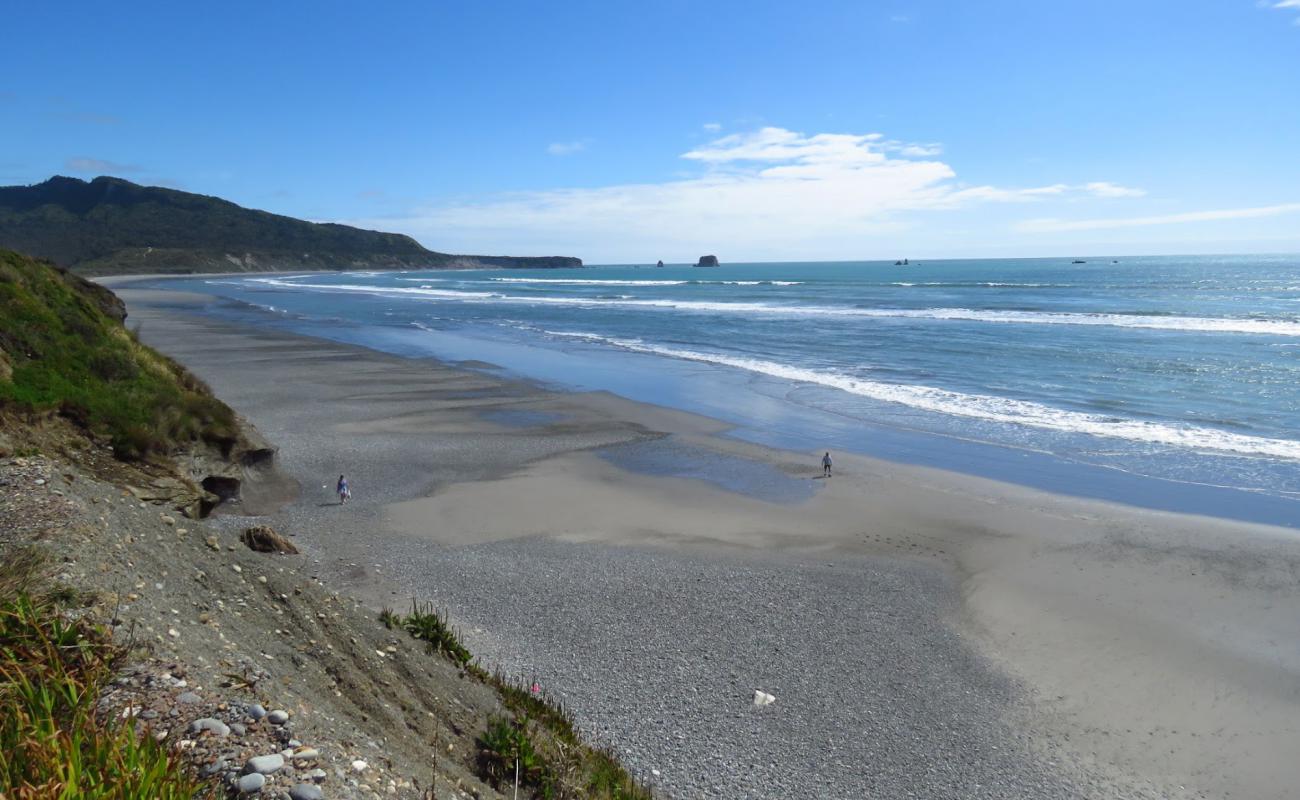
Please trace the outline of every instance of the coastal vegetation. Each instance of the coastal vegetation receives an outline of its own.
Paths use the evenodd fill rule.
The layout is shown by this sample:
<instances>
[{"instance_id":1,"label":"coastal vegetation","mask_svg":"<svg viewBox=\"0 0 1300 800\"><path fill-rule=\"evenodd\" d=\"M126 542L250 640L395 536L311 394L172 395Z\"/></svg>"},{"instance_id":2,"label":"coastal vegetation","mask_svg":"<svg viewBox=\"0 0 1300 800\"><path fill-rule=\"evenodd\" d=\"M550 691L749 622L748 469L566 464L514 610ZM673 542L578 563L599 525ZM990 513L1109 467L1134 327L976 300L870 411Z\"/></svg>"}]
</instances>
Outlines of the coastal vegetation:
<instances>
[{"instance_id":1,"label":"coastal vegetation","mask_svg":"<svg viewBox=\"0 0 1300 800\"><path fill-rule=\"evenodd\" d=\"M78 798L188 800L196 795L200 785L163 744L148 736L138 736L132 720L101 712L101 694L130 652L127 647L113 643L107 629L69 613L67 592L52 591L41 579L42 559L34 550L10 552L0 568L0 798Z\"/></svg>"},{"instance_id":2,"label":"coastal vegetation","mask_svg":"<svg viewBox=\"0 0 1300 800\"><path fill-rule=\"evenodd\" d=\"M113 293L53 265L9 251L0 251L0 416L22 424L29 435L43 417L53 415L70 422L93 439L107 442L120 459L142 460L162 458L185 446L201 442L228 452L240 435L235 413L211 393L207 386L176 362L141 344L124 325L125 309Z\"/></svg>"},{"instance_id":3,"label":"coastal vegetation","mask_svg":"<svg viewBox=\"0 0 1300 800\"><path fill-rule=\"evenodd\" d=\"M548 800L589 797L593 800L650 800L652 793L629 775L613 753L593 747L582 740L571 713L561 703L547 696L535 682L515 680L500 672L490 673L479 666L444 616L430 605L412 601L411 612L404 617L384 608L379 619L388 629L405 631L414 638L428 643L430 653L446 657L474 678L495 688L506 713L492 718L480 739L479 767L484 777L501 789L516 783L531 796Z\"/></svg>"},{"instance_id":4,"label":"coastal vegetation","mask_svg":"<svg viewBox=\"0 0 1300 800\"><path fill-rule=\"evenodd\" d=\"M36 185L0 187L0 246L48 259L83 274L172 273L290 269L342 269L512 267L535 268L582 266L581 259L566 257L465 256L429 251L409 236L366 230L339 224L311 222L247 208L219 198L160 187L143 186L118 178L102 176L90 181L58 176Z\"/></svg>"}]
</instances>

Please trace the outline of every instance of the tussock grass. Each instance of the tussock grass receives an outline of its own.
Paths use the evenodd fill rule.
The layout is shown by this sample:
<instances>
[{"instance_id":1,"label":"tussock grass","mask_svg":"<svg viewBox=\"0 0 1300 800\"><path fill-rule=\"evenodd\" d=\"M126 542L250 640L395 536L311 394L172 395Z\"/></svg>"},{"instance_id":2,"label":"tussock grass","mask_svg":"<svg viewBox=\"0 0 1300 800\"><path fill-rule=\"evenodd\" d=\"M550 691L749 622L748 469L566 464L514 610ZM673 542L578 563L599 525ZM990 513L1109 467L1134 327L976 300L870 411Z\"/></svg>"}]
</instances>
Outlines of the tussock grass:
<instances>
[{"instance_id":1,"label":"tussock grass","mask_svg":"<svg viewBox=\"0 0 1300 800\"><path fill-rule=\"evenodd\" d=\"M67 798L187 800L194 797L200 786L161 745L149 736L138 737L132 722L98 714L99 697L126 653L109 642L106 631L63 614L55 602L21 591L0 596L0 797L24 800Z\"/></svg>"}]
</instances>

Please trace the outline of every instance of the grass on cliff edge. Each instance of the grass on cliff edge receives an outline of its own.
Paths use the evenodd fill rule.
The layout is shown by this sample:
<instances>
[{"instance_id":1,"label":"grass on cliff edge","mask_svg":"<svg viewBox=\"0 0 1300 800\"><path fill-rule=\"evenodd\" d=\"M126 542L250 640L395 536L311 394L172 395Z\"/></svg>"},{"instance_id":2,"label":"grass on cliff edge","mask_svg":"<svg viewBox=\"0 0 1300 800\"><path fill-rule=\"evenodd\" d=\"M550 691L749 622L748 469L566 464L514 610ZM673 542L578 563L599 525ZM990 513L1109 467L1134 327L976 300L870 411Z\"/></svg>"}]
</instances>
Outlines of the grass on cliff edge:
<instances>
[{"instance_id":1,"label":"grass on cliff edge","mask_svg":"<svg viewBox=\"0 0 1300 800\"><path fill-rule=\"evenodd\" d=\"M653 793L631 777L613 752L594 748L581 740L571 713L561 704L524 682L513 680L499 672L489 673L478 665L444 616L431 605L412 601L411 613L402 616L385 607L379 619L390 630L405 630L411 637L426 642L431 654L441 654L467 673L495 688L508 715L492 718L479 741L477 764L480 774L500 790L507 790L517 777L524 796L540 800L653 800Z\"/></svg>"},{"instance_id":2,"label":"grass on cliff edge","mask_svg":"<svg viewBox=\"0 0 1300 800\"><path fill-rule=\"evenodd\" d=\"M137 460L168 454L185 445L202 440L227 450L238 438L235 414L200 381L174 361L139 343L114 314L119 302L110 293L52 265L9 251L0 250L0 410L22 414L57 412L93 435L107 439L118 458Z\"/></svg>"},{"instance_id":3,"label":"grass on cliff edge","mask_svg":"<svg viewBox=\"0 0 1300 800\"><path fill-rule=\"evenodd\" d=\"M111 643L105 630L67 615L60 604L60 596L38 589L32 577L39 564L31 552L10 553L0 570L0 798L19 800L93 798L108 800L190 800L200 786L161 745L149 736L138 736L132 722L101 714L96 706L126 651Z\"/></svg>"}]
</instances>

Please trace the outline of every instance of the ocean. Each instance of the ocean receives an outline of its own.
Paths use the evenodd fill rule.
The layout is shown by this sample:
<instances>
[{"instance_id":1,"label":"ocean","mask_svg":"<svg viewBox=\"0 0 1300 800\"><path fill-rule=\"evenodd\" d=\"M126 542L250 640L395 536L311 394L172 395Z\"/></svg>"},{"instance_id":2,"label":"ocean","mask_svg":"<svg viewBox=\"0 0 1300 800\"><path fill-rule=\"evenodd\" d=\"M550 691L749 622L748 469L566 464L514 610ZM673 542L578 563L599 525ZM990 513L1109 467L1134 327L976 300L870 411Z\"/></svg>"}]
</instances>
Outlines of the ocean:
<instances>
[{"instance_id":1,"label":"ocean","mask_svg":"<svg viewBox=\"0 0 1300 800\"><path fill-rule=\"evenodd\" d=\"M1192 256L938 261L725 264L720 268L604 266L567 270L381 272L184 278L163 284L228 298L212 311L227 318L361 344L404 355L480 361L559 388L610 391L723 419L735 426L732 436L802 451L852 451L977 474L1080 495L1300 527L1300 256Z\"/></svg>"}]
</instances>

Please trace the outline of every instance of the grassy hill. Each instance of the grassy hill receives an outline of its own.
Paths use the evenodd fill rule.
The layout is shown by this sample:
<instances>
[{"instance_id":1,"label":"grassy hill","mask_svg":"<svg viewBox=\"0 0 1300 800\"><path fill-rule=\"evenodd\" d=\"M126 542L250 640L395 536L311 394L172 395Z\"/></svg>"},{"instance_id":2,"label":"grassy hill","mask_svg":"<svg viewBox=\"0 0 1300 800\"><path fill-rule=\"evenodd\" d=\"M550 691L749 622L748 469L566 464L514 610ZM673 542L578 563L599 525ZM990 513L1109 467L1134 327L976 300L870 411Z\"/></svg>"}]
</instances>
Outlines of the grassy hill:
<instances>
[{"instance_id":1,"label":"grassy hill","mask_svg":"<svg viewBox=\"0 0 1300 800\"><path fill-rule=\"evenodd\" d=\"M0 250L0 416L29 429L32 418L52 414L73 423L91 437L109 442L118 458L137 460L164 457L181 448L203 443L229 453L241 434L234 412L211 394L206 386L176 362L139 343L124 326L125 312L120 300L107 290L55 266L14 252Z\"/></svg>"},{"instance_id":2,"label":"grassy hill","mask_svg":"<svg viewBox=\"0 0 1300 800\"><path fill-rule=\"evenodd\" d=\"M98 177L91 181L57 176L37 185L0 187L0 246L46 259L84 274L105 274L371 268L566 267L581 266L581 259L562 257L461 256L430 251L408 236L359 229L339 224L314 223L242 207L219 198L156 187L147 187L114 177Z\"/></svg>"}]
</instances>

